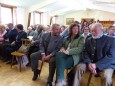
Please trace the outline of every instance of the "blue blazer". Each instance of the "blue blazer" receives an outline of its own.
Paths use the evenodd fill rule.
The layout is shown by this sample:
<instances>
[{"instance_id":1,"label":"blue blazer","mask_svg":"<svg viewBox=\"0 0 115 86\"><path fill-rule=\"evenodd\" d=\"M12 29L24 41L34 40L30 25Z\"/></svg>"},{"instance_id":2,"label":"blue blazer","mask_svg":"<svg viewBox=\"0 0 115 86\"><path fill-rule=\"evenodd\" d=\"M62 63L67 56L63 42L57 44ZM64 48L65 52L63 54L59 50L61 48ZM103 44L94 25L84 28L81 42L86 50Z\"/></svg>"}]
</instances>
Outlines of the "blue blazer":
<instances>
[{"instance_id":1,"label":"blue blazer","mask_svg":"<svg viewBox=\"0 0 115 86\"><path fill-rule=\"evenodd\" d=\"M84 57L83 61L88 64L91 63L96 63L97 68L100 70L106 69L110 68L115 69L115 39L113 37L109 37L109 36L104 35L100 38L95 40L91 37L89 37L86 41L85 46L85 50Z\"/></svg>"}]
</instances>

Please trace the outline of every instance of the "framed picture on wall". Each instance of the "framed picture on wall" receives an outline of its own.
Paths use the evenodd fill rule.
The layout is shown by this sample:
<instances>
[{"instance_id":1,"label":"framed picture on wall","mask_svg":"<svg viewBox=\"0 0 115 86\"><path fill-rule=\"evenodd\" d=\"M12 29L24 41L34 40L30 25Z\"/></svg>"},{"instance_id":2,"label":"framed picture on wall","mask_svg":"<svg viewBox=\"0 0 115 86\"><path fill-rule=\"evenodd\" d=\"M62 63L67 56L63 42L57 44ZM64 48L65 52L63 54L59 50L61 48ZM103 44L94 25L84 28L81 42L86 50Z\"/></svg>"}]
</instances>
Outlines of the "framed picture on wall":
<instances>
[{"instance_id":1,"label":"framed picture on wall","mask_svg":"<svg viewBox=\"0 0 115 86\"><path fill-rule=\"evenodd\" d=\"M94 22L95 19L93 18L83 18L82 17L81 22L87 22L88 25Z\"/></svg>"},{"instance_id":2,"label":"framed picture on wall","mask_svg":"<svg viewBox=\"0 0 115 86\"><path fill-rule=\"evenodd\" d=\"M66 25L69 25L74 22L74 18L66 18Z\"/></svg>"}]
</instances>

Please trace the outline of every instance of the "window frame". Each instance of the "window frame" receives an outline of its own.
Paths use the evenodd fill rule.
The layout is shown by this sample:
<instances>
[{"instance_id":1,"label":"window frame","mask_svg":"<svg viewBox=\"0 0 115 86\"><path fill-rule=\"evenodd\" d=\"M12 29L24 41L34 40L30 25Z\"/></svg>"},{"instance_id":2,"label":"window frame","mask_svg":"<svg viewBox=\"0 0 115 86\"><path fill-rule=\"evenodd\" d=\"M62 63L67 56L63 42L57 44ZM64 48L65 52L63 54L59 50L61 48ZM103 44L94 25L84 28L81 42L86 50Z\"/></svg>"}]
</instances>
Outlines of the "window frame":
<instances>
[{"instance_id":1,"label":"window frame","mask_svg":"<svg viewBox=\"0 0 115 86\"><path fill-rule=\"evenodd\" d=\"M12 20L13 21L8 23L14 23L13 19L14 21L13 16L14 16L13 13L13 9L18 7L10 5L9 5L1 3L0 4L0 24L2 22L1 19L2 21L1 14L2 14L1 11L1 7L8 8L12 9L11 10L12 19L11 17Z\"/></svg>"}]
</instances>

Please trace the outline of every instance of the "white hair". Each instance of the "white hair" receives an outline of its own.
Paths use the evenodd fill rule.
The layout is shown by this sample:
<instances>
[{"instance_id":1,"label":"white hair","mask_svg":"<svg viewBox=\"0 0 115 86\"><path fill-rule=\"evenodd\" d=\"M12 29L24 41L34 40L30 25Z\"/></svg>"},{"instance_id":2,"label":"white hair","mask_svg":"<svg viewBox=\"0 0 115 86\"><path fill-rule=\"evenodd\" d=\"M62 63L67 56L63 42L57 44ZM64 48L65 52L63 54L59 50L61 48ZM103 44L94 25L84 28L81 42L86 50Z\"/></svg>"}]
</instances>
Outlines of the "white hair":
<instances>
[{"instance_id":1,"label":"white hair","mask_svg":"<svg viewBox=\"0 0 115 86\"><path fill-rule=\"evenodd\" d=\"M91 25L91 29L96 26L97 27L101 29L102 30L104 30L104 28L102 24L100 23L94 23Z\"/></svg>"}]
</instances>

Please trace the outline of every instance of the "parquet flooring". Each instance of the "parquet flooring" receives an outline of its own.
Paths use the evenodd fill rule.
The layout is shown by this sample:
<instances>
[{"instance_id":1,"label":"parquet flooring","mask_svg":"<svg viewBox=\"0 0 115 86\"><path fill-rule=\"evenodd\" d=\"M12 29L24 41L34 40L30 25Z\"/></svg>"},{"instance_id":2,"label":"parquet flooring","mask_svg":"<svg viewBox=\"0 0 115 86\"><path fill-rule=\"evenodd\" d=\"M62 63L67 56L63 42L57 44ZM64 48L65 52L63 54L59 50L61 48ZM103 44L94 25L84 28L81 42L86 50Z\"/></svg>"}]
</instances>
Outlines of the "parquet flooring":
<instances>
[{"instance_id":1,"label":"parquet flooring","mask_svg":"<svg viewBox=\"0 0 115 86\"><path fill-rule=\"evenodd\" d=\"M3 63L1 60L0 62L0 86L45 86L47 80L48 72L48 64L46 63L44 64L42 72L40 78L37 79L37 81L32 81L33 72L32 72L30 67L25 68L27 69L23 68L21 73L20 71L19 73L19 70L15 64L12 69L9 64ZM101 86L100 83L100 78L97 78L93 77L91 81L90 86ZM86 85L88 79L89 73L88 73L84 74L84 75L82 79L82 86L86 86ZM115 76L113 76L113 84L114 82L113 86L115 86Z\"/></svg>"}]
</instances>

